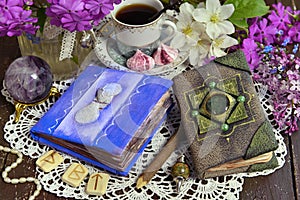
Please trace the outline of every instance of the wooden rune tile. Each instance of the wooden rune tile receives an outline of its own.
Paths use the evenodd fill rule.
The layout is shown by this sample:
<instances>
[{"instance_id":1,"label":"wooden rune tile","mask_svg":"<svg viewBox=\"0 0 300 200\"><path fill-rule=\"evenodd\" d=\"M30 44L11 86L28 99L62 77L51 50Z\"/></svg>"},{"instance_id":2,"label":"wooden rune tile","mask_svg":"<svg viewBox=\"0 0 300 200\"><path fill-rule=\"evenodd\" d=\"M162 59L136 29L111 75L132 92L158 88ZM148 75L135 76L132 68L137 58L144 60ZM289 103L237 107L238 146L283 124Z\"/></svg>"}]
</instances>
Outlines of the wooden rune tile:
<instances>
[{"instance_id":1,"label":"wooden rune tile","mask_svg":"<svg viewBox=\"0 0 300 200\"><path fill-rule=\"evenodd\" d=\"M87 175L88 173L88 169L82 165L78 163L73 163L65 172L62 177L62 180L68 184L74 187L78 187L83 180Z\"/></svg>"},{"instance_id":2,"label":"wooden rune tile","mask_svg":"<svg viewBox=\"0 0 300 200\"><path fill-rule=\"evenodd\" d=\"M55 168L61 163L62 163L64 159L63 158L59 153L53 150L51 150L47 152L39 158L37 159L36 164L38 166L45 172L49 172Z\"/></svg>"},{"instance_id":3,"label":"wooden rune tile","mask_svg":"<svg viewBox=\"0 0 300 200\"><path fill-rule=\"evenodd\" d=\"M86 193L90 195L100 195L98 196L105 194L110 177L108 174L104 173L95 173L90 176L88 183L86 187Z\"/></svg>"}]
</instances>

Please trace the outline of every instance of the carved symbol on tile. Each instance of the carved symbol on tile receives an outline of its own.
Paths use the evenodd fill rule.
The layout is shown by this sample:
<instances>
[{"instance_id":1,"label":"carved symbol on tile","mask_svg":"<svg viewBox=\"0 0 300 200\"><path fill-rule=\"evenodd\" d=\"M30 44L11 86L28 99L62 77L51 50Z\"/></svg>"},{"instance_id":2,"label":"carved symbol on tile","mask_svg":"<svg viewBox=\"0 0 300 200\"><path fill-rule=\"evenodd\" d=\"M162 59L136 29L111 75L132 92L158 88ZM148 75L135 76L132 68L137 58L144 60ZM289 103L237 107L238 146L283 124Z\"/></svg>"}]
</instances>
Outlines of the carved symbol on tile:
<instances>
[{"instance_id":1,"label":"carved symbol on tile","mask_svg":"<svg viewBox=\"0 0 300 200\"><path fill-rule=\"evenodd\" d=\"M94 190L96 190L98 186L98 180L100 176L100 179L104 178L100 175L99 174L95 174L95 175L90 178L96 178L94 186Z\"/></svg>"},{"instance_id":2,"label":"carved symbol on tile","mask_svg":"<svg viewBox=\"0 0 300 200\"><path fill-rule=\"evenodd\" d=\"M77 165L73 170L73 172L72 170L68 176L68 178L78 180L82 179L81 178L81 174L84 174L85 173L85 169L81 166L83 165Z\"/></svg>"},{"instance_id":3,"label":"carved symbol on tile","mask_svg":"<svg viewBox=\"0 0 300 200\"><path fill-rule=\"evenodd\" d=\"M62 178L63 181L69 184L74 187L78 187L83 180L87 175L88 173L88 169L82 165L78 163L73 163L66 171L63 175Z\"/></svg>"},{"instance_id":4,"label":"carved symbol on tile","mask_svg":"<svg viewBox=\"0 0 300 200\"><path fill-rule=\"evenodd\" d=\"M42 160L42 161L47 162L52 164L56 163L55 162L54 154L57 153L53 151L49 156L43 159Z\"/></svg>"},{"instance_id":5,"label":"carved symbol on tile","mask_svg":"<svg viewBox=\"0 0 300 200\"><path fill-rule=\"evenodd\" d=\"M106 191L108 185L108 182L110 177L108 174L104 173L95 173L91 175L86 186L86 193L90 195L103 195L107 192Z\"/></svg>"},{"instance_id":6,"label":"carved symbol on tile","mask_svg":"<svg viewBox=\"0 0 300 200\"><path fill-rule=\"evenodd\" d=\"M39 166L44 172L48 172L55 168L56 167L61 163L63 162L63 157L57 152L53 150L51 150L47 152L39 158L38 158L36 162L37 166Z\"/></svg>"}]
</instances>

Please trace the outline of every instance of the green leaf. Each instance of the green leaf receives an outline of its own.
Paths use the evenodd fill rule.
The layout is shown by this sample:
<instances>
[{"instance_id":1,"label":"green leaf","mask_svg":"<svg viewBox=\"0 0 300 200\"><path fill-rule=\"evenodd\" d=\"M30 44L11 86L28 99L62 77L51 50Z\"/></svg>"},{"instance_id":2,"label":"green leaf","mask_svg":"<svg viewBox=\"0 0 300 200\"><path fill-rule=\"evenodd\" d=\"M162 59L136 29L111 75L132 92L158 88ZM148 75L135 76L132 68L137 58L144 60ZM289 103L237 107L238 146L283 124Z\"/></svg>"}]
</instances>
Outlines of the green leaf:
<instances>
[{"instance_id":1,"label":"green leaf","mask_svg":"<svg viewBox=\"0 0 300 200\"><path fill-rule=\"evenodd\" d=\"M262 16L268 13L269 9L269 6L266 6L266 4L264 0L228 0L223 4L233 4L235 8L235 10L231 18L239 18L244 19L251 18L259 16Z\"/></svg>"},{"instance_id":2,"label":"green leaf","mask_svg":"<svg viewBox=\"0 0 300 200\"><path fill-rule=\"evenodd\" d=\"M247 31L248 27L247 21L246 19L234 18L230 18L229 20L236 26Z\"/></svg>"},{"instance_id":3,"label":"green leaf","mask_svg":"<svg viewBox=\"0 0 300 200\"><path fill-rule=\"evenodd\" d=\"M40 27L40 29L39 29L41 33L43 33L44 27L47 17L46 13L45 15L46 8L40 8L37 10L37 14L38 20L37 25L41 26Z\"/></svg>"}]
</instances>

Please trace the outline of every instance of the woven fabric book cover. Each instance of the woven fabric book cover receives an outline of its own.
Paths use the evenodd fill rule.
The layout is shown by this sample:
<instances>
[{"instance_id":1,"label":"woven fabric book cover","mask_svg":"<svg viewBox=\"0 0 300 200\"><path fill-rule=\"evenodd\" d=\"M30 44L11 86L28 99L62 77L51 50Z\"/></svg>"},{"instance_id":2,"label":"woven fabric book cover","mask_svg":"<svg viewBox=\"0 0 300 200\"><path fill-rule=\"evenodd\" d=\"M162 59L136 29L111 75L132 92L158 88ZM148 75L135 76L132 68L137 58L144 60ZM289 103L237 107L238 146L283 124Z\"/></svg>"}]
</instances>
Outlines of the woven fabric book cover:
<instances>
[{"instance_id":1,"label":"woven fabric book cover","mask_svg":"<svg viewBox=\"0 0 300 200\"><path fill-rule=\"evenodd\" d=\"M169 88L173 85L172 81L158 77L141 74L115 70L94 66L88 66L80 75L67 90L41 119L37 123L31 130L32 137L40 142L72 155L78 158L115 173L122 175L127 175L129 171L160 125L165 118L167 109L170 105L169 92Z\"/></svg>"},{"instance_id":2,"label":"woven fabric book cover","mask_svg":"<svg viewBox=\"0 0 300 200\"><path fill-rule=\"evenodd\" d=\"M174 91L181 110L181 123L190 144L190 150L196 175L201 178L206 178L234 173L256 171L276 167L277 161L273 152L278 146L272 127L266 118L255 90L251 77L251 73L243 53L238 51L216 59L207 65L198 67L174 77Z\"/></svg>"}]
</instances>

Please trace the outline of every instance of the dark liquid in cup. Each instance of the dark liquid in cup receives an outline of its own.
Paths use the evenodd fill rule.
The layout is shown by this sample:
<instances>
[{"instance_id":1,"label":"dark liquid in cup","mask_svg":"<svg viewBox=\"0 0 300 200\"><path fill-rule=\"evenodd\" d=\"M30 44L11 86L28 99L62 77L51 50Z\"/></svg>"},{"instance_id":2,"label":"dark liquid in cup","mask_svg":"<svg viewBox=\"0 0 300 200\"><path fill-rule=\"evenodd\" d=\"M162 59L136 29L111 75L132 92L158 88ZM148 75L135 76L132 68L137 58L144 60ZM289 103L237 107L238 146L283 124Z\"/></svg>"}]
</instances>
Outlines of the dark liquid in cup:
<instances>
[{"instance_id":1,"label":"dark liquid in cup","mask_svg":"<svg viewBox=\"0 0 300 200\"><path fill-rule=\"evenodd\" d=\"M116 19L123 23L131 25L141 25L149 23L148 19L158 12L159 11L155 8L151 6L143 4L134 4L123 7L119 10L116 15Z\"/></svg>"}]
</instances>

